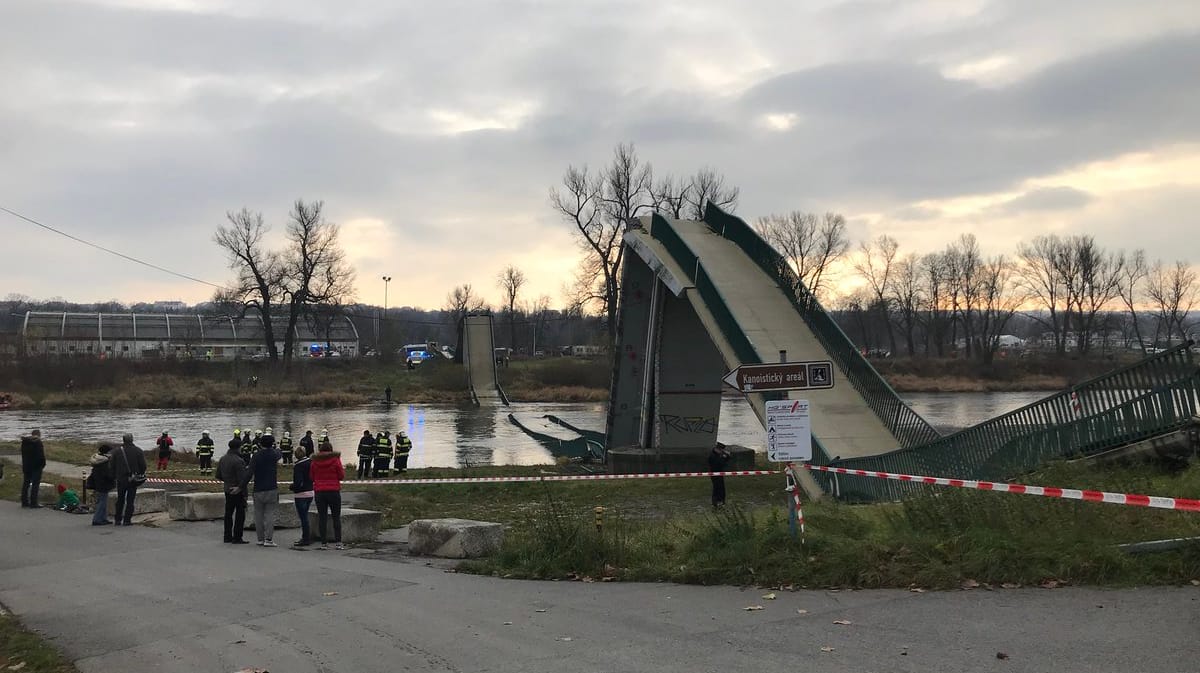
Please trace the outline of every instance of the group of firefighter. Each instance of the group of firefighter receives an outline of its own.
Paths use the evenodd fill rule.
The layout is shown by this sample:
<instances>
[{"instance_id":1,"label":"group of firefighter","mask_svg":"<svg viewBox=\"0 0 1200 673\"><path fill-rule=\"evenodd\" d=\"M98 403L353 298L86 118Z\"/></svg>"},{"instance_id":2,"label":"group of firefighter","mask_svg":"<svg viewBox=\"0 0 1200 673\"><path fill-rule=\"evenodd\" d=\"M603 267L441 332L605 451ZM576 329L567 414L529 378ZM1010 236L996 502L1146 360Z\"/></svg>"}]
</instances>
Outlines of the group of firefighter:
<instances>
[{"instance_id":1,"label":"group of firefighter","mask_svg":"<svg viewBox=\"0 0 1200 673\"><path fill-rule=\"evenodd\" d=\"M406 472L408 460L413 444L410 438L402 431L397 432L393 441L390 431L382 431L373 436L370 430L364 430L357 449L358 464L357 475L358 479L386 477Z\"/></svg>"}]
</instances>

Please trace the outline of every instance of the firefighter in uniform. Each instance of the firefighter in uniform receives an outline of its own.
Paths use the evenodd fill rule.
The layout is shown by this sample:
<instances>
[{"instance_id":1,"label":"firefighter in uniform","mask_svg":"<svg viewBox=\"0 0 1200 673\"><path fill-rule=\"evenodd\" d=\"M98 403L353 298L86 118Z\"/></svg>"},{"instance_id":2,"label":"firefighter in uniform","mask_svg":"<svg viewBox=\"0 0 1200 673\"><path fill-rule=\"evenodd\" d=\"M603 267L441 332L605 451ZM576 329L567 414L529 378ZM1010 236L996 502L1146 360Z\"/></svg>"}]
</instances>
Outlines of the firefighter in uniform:
<instances>
[{"instance_id":1,"label":"firefighter in uniform","mask_svg":"<svg viewBox=\"0 0 1200 673\"><path fill-rule=\"evenodd\" d=\"M387 477L389 474L389 468L392 461L393 449L389 431L379 433L376 439L376 446L374 456L374 465L373 476L377 478L382 477Z\"/></svg>"},{"instance_id":2,"label":"firefighter in uniform","mask_svg":"<svg viewBox=\"0 0 1200 673\"><path fill-rule=\"evenodd\" d=\"M372 464L376 443L369 430L364 430L363 435L358 444L357 451L358 462L357 477L363 479L370 477Z\"/></svg>"},{"instance_id":3,"label":"firefighter in uniform","mask_svg":"<svg viewBox=\"0 0 1200 673\"><path fill-rule=\"evenodd\" d=\"M255 447L254 442L253 431L249 429L244 429L242 433L242 443L240 449L241 456L247 465L248 465L253 455Z\"/></svg>"},{"instance_id":4,"label":"firefighter in uniform","mask_svg":"<svg viewBox=\"0 0 1200 673\"><path fill-rule=\"evenodd\" d=\"M293 453L294 449L292 440L290 436L290 431L285 431L277 446L282 455L282 461L284 465L290 465L293 461Z\"/></svg>"},{"instance_id":5,"label":"firefighter in uniform","mask_svg":"<svg viewBox=\"0 0 1200 673\"><path fill-rule=\"evenodd\" d=\"M413 442L402 429L397 433L395 456L395 472L399 474L407 471L408 458L413 446Z\"/></svg>"},{"instance_id":6,"label":"firefighter in uniform","mask_svg":"<svg viewBox=\"0 0 1200 673\"><path fill-rule=\"evenodd\" d=\"M212 471L212 458L215 452L214 441L212 440L208 431L203 431L202 436L197 442L195 450L199 464L199 469L201 474L210 474Z\"/></svg>"}]
</instances>

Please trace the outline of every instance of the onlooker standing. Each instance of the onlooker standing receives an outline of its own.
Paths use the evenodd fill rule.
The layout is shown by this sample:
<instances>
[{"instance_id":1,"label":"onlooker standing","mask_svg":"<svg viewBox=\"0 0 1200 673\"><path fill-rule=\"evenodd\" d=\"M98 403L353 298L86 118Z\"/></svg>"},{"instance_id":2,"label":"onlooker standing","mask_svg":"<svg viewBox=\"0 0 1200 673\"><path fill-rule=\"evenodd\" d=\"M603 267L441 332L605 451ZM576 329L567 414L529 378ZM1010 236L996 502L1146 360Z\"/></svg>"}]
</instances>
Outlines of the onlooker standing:
<instances>
[{"instance_id":1,"label":"onlooker standing","mask_svg":"<svg viewBox=\"0 0 1200 673\"><path fill-rule=\"evenodd\" d=\"M248 480L252 479L254 483L253 501L255 505L254 516L258 545L266 547L276 547L273 538L275 519L275 513L279 500L277 473L277 464L280 460L280 454L276 448L271 428L267 428L258 439L258 449L250 461Z\"/></svg>"},{"instance_id":2,"label":"onlooker standing","mask_svg":"<svg viewBox=\"0 0 1200 673\"><path fill-rule=\"evenodd\" d=\"M376 445L376 441L369 430L364 430L364 434L360 439L357 449L357 456L358 460L357 475L357 479L364 479L370 477Z\"/></svg>"},{"instance_id":3,"label":"onlooker standing","mask_svg":"<svg viewBox=\"0 0 1200 673\"><path fill-rule=\"evenodd\" d=\"M341 541L341 524L340 517L341 501L340 492L341 482L345 477L345 470L338 451L333 451L331 446L327 441L323 441L320 449L313 458L310 470L315 494L314 500L318 510L318 532L321 542L321 549L327 549L327 513L332 515L334 542L337 549L346 549Z\"/></svg>"},{"instance_id":4,"label":"onlooker standing","mask_svg":"<svg viewBox=\"0 0 1200 673\"><path fill-rule=\"evenodd\" d=\"M113 451L114 456L110 457L117 491L114 519L114 524L129 526L134 512L134 503L138 486L145 481L145 474L147 467L144 452L133 443L133 434L125 433L122 440L122 446Z\"/></svg>"},{"instance_id":5,"label":"onlooker standing","mask_svg":"<svg viewBox=\"0 0 1200 673\"><path fill-rule=\"evenodd\" d=\"M311 471L311 458L306 455L303 448L296 448L295 453L296 461L293 466L293 478L290 489L294 495L294 501L301 527L301 539L295 542L294 546L301 547L310 545L312 540L308 514L315 495Z\"/></svg>"},{"instance_id":6,"label":"onlooker standing","mask_svg":"<svg viewBox=\"0 0 1200 673\"><path fill-rule=\"evenodd\" d=\"M385 395L386 403L390 406L392 402L392 389L389 384L385 389Z\"/></svg>"},{"instance_id":7,"label":"onlooker standing","mask_svg":"<svg viewBox=\"0 0 1200 673\"><path fill-rule=\"evenodd\" d=\"M110 458L113 447L108 444L103 444L98 447L97 453L92 456L89 462L92 468L87 484L95 494L95 508L92 525L97 526L109 525L113 523L109 519L107 514L109 493L115 486Z\"/></svg>"},{"instance_id":8,"label":"onlooker standing","mask_svg":"<svg viewBox=\"0 0 1200 673\"><path fill-rule=\"evenodd\" d=\"M239 437L235 435L234 440L229 442L227 453L219 460L216 470L216 477L224 483L225 504L224 517L224 543L248 544L243 538L246 506L246 494L245 483L248 478L249 469L240 454L241 444Z\"/></svg>"},{"instance_id":9,"label":"onlooker standing","mask_svg":"<svg viewBox=\"0 0 1200 673\"><path fill-rule=\"evenodd\" d=\"M157 471L165 470L168 466L169 460L172 450L173 440L169 435L167 430L164 430L156 442L158 451Z\"/></svg>"},{"instance_id":10,"label":"onlooker standing","mask_svg":"<svg viewBox=\"0 0 1200 673\"><path fill-rule=\"evenodd\" d=\"M708 458L708 464L712 472L724 472L731 457L729 452L723 444L717 443L712 450ZM715 509L724 506L726 498L725 481L724 476L710 476L712 484L712 504Z\"/></svg>"},{"instance_id":11,"label":"onlooker standing","mask_svg":"<svg viewBox=\"0 0 1200 673\"><path fill-rule=\"evenodd\" d=\"M33 429L28 437L22 437L21 446L22 469L23 477L21 495L21 506L28 508L41 508L38 499L42 473L46 463L44 448L39 429Z\"/></svg>"},{"instance_id":12,"label":"onlooker standing","mask_svg":"<svg viewBox=\"0 0 1200 673\"><path fill-rule=\"evenodd\" d=\"M307 430L304 436L300 439L299 443L300 447L304 449L307 457L311 457L315 451L315 446L311 430Z\"/></svg>"}]
</instances>

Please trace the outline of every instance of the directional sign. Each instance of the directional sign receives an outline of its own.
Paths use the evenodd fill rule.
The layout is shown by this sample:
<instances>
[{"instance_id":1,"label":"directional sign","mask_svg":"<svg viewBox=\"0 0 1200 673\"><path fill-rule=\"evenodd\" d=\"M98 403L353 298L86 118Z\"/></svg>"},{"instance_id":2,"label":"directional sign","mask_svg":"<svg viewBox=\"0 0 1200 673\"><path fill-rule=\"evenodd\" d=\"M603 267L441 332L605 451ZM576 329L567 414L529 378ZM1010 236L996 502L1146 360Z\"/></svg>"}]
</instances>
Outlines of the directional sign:
<instances>
[{"instance_id":1,"label":"directional sign","mask_svg":"<svg viewBox=\"0 0 1200 673\"><path fill-rule=\"evenodd\" d=\"M724 382L744 393L795 390L824 389L832 388L834 384L832 363L828 361L810 361L772 364L742 365L724 377Z\"/></svg>"},{"instance_id":2,"label":"directional sign","mask_svg":"<svg viewBox=\"0 0 1200 673\"><path fill-rule=\"evenodd\" d=\"M781 400L766 402L767 428L767 459L772 462L806 462L812 459L811 430L811 420L809 412L809 404L807 400Z\"/></svg>"}]
</instances>

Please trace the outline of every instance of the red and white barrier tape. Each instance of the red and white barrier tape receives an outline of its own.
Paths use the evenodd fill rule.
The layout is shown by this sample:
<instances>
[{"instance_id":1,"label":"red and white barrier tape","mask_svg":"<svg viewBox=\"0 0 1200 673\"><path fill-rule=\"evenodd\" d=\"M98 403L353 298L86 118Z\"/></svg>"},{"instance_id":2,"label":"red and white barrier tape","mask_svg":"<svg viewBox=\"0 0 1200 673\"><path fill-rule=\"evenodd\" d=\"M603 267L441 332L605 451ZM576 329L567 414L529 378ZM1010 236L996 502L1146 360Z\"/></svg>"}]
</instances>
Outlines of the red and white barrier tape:
<instances>
[{"instance_id":1,"label":"red and white barrier tape","mask_svg":"<svg viewBox=\"0 0 1200 673\"><path fill-rule=\"evenodd\" d=\"M604 474L486 477L440 478L418 479L352 479L342 482L347 485L421 485L479 483L511 483L553 481L580 481L703 477L724 476L757 476L779 474L777 470L745 470L743 471L655 473ZM158 478L147 478L147 483L182 484L220 484L216 480Z\"/></svg>"},{"instance_id":2,"label":"red and white barrier tape","mask_svg":"<svg viewBox=\"0 0 1200 673\"><path fill-rule=\"evenodd\" d=\"M1155 496L984 481L945 478L804 464L805 468L814 471L950 487L1040 496L1056 498L1183 511L1200 512L1200 500ZM607 474L440 478L418 479L370 479L345 481L345 485L427 485L450 484L593 481L730 476L757 476L782 474L777 470L742 470L744 471ZM223 482L209 479L183 479L150 477L146 483L215 485Z\"/></svg>"},{"instance_id":3,"label":"red and white barrier tape","mask_svg":"<svg viewBox=\"0 0 1200 673\"><path fill-rule=\"evenodd\" d=\"M1185 511L1200 512L1200 500L1108 492L983 481L954 479L813 465L805 465L808 470L932 485L1030 495L1095 502Z\"/></svg>"}]
</instances>

